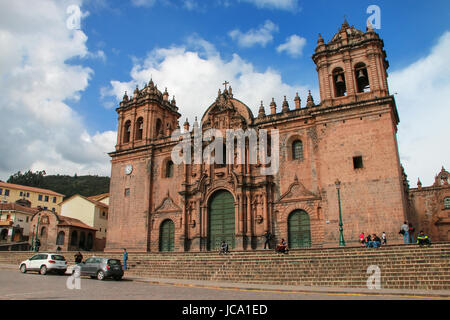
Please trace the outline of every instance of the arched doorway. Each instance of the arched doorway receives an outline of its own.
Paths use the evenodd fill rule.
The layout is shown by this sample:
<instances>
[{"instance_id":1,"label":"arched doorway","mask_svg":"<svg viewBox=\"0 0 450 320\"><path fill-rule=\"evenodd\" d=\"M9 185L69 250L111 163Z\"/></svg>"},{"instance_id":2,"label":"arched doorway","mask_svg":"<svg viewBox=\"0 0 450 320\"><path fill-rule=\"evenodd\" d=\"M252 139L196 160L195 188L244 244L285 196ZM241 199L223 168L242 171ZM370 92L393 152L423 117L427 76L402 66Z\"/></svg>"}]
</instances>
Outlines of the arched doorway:
<instances>
[{"instance_id":1,"label":"arched doorway","mask_svg":"<svg viewBox=\"0 0 450 320\"><path fill-rule=\"evenodd\" d=\"M310 219L308 213L303 210L294 210L290 215L288 219L288 244L289 248L293 249L298 248L307 248L311 247Z\"/></svg>"},{"instance_id":2,"label":"arched doorway","mask_svg":"<svg viewBox=\"0 0 450 320\"><path fill-rule=\"evenodd\" d=\"M173 221L169 219L168 219L164 221L163 222L160 227L160 233L159 250L163 252L175 251L174 250L174 242L175 230Z\"/></svg>"},{"instance_id":3,"label":"arched doorway","mask_svg":"<svg viewBox=\"0 0 450 320\"><path fill-rule=\"evenodd\" d=\"M235 248L235 213L234 198L232 194L225 190L220 190L213 194L210 199L208 207L208 250L218 250L222 241L225 240L228 244L230 248Z\"/></svg>"}]
</instances>

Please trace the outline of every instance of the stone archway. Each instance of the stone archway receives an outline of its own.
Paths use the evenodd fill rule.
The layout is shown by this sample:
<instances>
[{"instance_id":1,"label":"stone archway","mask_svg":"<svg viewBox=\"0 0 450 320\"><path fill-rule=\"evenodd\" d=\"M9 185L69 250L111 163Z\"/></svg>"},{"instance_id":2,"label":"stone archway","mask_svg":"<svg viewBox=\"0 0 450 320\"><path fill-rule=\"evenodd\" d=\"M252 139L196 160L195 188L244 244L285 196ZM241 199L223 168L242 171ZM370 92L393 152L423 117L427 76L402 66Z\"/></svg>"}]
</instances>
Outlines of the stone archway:
<instances>
[{"instance_id":1,"label":"stone archway","mask_svg":"<svg viewBox=\"0 0 450 320\"><path fill-rule=\"evenodd\" d=\"M217 191L210 197L208 205L208 243L207 250L218 250L223 240L227 242L230 248L235 248L235 208L233 195L227 190L222 189Z\"/></svg>"},{"instance_id":2,"label":"stone archway","mask_svg":"<svg viewBox=\"0 0 450 320\"><path fill-rule=\"evenodd\" d=\"M293 249L300 248L311 248L311 235L310 218L307 212L303 210L295 210L288 216L288 244L289 248Z\"/></svg>"}]
</instances>

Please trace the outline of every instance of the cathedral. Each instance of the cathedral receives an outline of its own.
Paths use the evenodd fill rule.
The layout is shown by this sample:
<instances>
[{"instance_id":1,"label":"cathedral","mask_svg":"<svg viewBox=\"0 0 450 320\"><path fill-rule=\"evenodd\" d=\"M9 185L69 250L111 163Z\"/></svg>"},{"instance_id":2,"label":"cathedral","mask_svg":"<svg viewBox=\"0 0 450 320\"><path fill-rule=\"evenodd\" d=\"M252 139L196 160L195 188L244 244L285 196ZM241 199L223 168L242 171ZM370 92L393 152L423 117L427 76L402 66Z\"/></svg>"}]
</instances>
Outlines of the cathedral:
<instances>
[{"instance_id":1,"label":"cathedral","mask_svg":"<svg viewBox=\"0 0 450 320\"><path fill-rule=\"evenodd\" d=\"M264 174L267 164L249 161L253 152L247 142L242 163L175 163L172 152L179 142L171 137L175 130L180 130L179 121L181 115L175 99L170 99L167 89L162 93L151 80L143 89L136 88L132 96L125 94L118 108L118 136L115 151L110 153L112 163L108 233L105 251L118 251L124 248L134 252L185 251L216 251L224 239L232 250L249 250L264 249L265 232L273 233L272 245L285 238L290 248L317 248L356 244L360 233L386 233L390 243L401 242L402 238L398 233L400 226L407 218L408 199L397 144L397 129L399 118L394 97L389 92L387 78L388 63L383 41L370 25L364 33L345 22L336 34L327 44L320 35L312 58L316 66L320 90L320 103L316 103L310 92L303 104L298 94L290 104L285 98L279 108L273 98L267 110L262 103L257 114L236 97L227 82L212 103L192 126L186 120L182 131L193 136L195 131L220 130L226 138L226 130L268 130L268 144L278 143L278 155L268 153L280 166L270 174ZM277 140L269 135L277 130Z\"/></svg>"}]
</instances>

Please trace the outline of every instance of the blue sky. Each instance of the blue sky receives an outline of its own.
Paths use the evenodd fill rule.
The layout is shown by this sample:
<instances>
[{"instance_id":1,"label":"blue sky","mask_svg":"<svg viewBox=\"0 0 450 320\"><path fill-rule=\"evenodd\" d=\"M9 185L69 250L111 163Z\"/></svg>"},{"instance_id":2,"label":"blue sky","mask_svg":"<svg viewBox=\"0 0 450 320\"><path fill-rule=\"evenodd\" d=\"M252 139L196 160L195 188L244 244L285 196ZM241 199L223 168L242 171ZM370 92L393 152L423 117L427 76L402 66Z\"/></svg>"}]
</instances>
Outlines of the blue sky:
<instances>
[{"instance_id":1,"label":"blue sky","mask_svg":"<svg viewBox=\"0 0 450 320\"><path fill-rule=\"evenodd\" d=\"M0 161L0 180L17 171L46 169L50 173L109 175L109 158L105 153L114 149L117 120L115 109L125 89L129 90L149 79L150 74L161 89L168 87L170 95L175 95L182 114L192 122L195 115L200 117L212 101L224 80L230 81L236 97L246 103L256 112L261 99L267 108L272 95L280 105L284 94L292 101L296 91L306 101L307 90L312 89L315 100L319 102L317 74L311 58L320 32L327 42L337 32L346 17L350 24L364 31L370 5L378 5L381 10L381 29L376 30L384 41L390 66L389 70L391 93L395 92L401 120L398 137L401 158L413 186L419 176L425 184L430 184L442 165L448 165L449 152L437 149L449 135L442 128L436 129L433 119L448 118L450 82L449 60L450 34L450 2L445 0L427 1L386 1L218 0L134 0L124 1L102 0L43 0L39 1L0 1L0 45L9 49L0 54L0 68L4 94L0 101L0 110L5 116L0 123L11 135L0 139L0 150L2 154L16 149L24 154L20 160ZM65 24L69 16L66 9L75 3L83 14L79 30L68 30ZM29 96L18 98L15 91L28 92ZM423 86L419 78L423 76L428 85Z\"/></svg>"},{"instance_id":2,"label":"blue sky","mask_svg":"<svg viewBox=\"0 0 450 320\"><path fill-rule=\"evenodd\" d=\"M82 29L88 37L87 46L92 50L103 50L107 61L93 60L82 63L91 67L95 72L89 86L76 106L86 117L86 122L91 133L97 130L116 130L116 115L109 109L101 109L100 89L105 86L113 79L121 81L129 81L134 58L144 58L147 53L156 48L167 48L173 45L185 43L187 38L195 34L216 46L223 59L230 59L234 52L260 70L270 67L280 72L284 81L288 83L303 83L318 87L317 77L311 55L313 54L319 31L327 42L336 32L346 16L350 24L364 31L366 19L371 15L366 12L369 5L376 4L381 8L381 29L377 31L384 40L390 63L390 72L404 67L427 54L445 30L449 29L450 1L435 1L435 5L420 1L347 1L343 2L327 1L296 1L298 7L284 10L271 7L259 8L251 3L231 1L228 7L218 1L197 1L198 5L189 11L181 0L168 3L160 0L149 6L138 6L126 1L89 1L81 8L90 12L89 16L82 21ZM260 27L267 19L278 25L279 31L273 33L273 40L263 47L259 45L242 48L227 34L235 28L243 32ZM293 33L307 39L302 56L293 58L285 54L278 54L275 48Z\"/></svg>"}]
</instances>

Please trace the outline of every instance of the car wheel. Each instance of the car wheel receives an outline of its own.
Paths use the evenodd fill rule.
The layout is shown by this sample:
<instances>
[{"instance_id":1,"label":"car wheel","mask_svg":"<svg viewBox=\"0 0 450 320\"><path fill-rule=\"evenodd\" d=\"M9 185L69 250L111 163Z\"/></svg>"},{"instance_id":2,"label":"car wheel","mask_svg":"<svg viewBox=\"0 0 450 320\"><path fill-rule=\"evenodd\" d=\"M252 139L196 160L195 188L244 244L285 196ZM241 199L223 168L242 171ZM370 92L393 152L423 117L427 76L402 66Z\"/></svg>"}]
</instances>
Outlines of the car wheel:
<instances>
[{"instance_id":1,"label":"car wheel","mask_svg":"<svg viewBox=\"0 0 450 320\"><path fill-rule=\"evenodd\" d=\"M26 265L24 264L23 263L20 267L20 271L23 273L26 273L27 271Z\"/></svg>"},{"instance_id":2,"label":"car wheel","mask_svg":"<svg viewBox=\"0 0 450 320\"><path fill-rule=\"evenodd\" d=\"M115 279L113 280L119 281L123 278L121 276L117 276L113 278Z\"/></svg>"},{"instance_id":3,"label":"car wheel","mask_svg":"<svg viewBox=\"0 0 450 320\"><path fill-rule=\"evenodd\" d=\"M41 275L45 275L47 272L47 267L44 265L42 265L40 269L40 273Z\"/></svg>"},{"instance_id":4,"label":"car wheel","mask_svg":"<svg viewBox=\"0 0 450 320\"><path fill-rule=\"evenodd\" d=\"M105 275L103 271L99 270L101 271L98 271L97 275L97 279L99 280L103 280L105 279Z\"/></svg>"}]
</instances>

